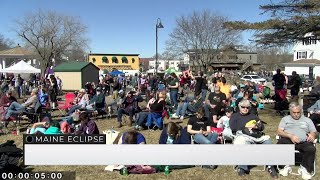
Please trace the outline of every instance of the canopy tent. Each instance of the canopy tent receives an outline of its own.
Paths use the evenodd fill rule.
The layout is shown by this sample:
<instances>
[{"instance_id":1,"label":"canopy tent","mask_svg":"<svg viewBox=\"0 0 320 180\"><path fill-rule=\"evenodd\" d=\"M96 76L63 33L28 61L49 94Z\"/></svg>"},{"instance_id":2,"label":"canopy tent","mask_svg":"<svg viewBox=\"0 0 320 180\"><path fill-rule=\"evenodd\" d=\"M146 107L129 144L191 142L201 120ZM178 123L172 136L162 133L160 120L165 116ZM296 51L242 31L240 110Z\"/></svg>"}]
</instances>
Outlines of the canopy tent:
<instances>
[{"instance_id":1,"label":"canopy tent","mask_svg":"<svg viewBox=\"0 0 320 180\"><path fill-rule=\"evenodd\" d=\"M126 74L122 72L117 70L115 70L109 73L111 76L116 76L124 74Z\"/></svg>"},{"instance_id":2,"label":"canopy tent","mask_svg":"<svg viewBox=\"0 0 320 180\"><path fill-rule=\"evenodd\" d=\"M11 73L20 74L27 73L25 74L34 73L41 73L41 70L36 68L35 68L22 60L16 64L13 65L7 68L3 69L0 70L0 72L5 73Z\"/></svg>"},{"instance_id":3,"label":"canopy tent","mask_svg":"<svg viewBox=\"0 0 320 180\"><path fill-rule=\"evenodd\" d=\"M165 71L168 75L169 74L174 73L178 75L183 73L181 72L176 70L175 68L171 67L169 68Z\"/></svg>"}]
</instances>

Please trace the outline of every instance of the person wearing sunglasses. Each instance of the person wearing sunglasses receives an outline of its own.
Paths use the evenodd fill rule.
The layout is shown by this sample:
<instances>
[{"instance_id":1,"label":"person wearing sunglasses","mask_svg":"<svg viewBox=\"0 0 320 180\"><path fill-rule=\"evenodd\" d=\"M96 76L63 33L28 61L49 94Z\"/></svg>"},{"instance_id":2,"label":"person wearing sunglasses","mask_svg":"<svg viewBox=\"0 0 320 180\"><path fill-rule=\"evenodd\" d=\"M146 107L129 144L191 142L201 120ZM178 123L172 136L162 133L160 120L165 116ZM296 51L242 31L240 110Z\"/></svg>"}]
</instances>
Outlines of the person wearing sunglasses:
<instances>
[{"instance_id":1,"label":"person wearing sunglasses","mask_svg":"<svg viewBox=\"0 0 320 180\"><path fill-rule=\"evenodd\" d=\"M235 137L233 141L233 144L237 145L238 144L272 144L270 137L271 136L265 135L263 135L259 138L251 136L245 133L242 132L247 129L255 129L255 131L259 131L262 133L264 129L264 125L260 119L255 114L251 113L250 114L251 103L248 99L244 99L240 101L238 105L239 111L231 115L229 122L230 127ZM239 165L237 171L239 176L244 176L249 173L249 167L246 165ZM267 166L267 170L271 177L273 178L277 178L278 174L274 166ZM255 123L247 123L251 121L255 121Z\"/></svg>"},{"instance_id":2,"label":"person wearing sunglasses","mask_svg":"<svg viewBox=\"0 0 320 180\"><path fill-rule=\"evenodd\" d=\"M236 112L239 112L239 102L243 100L244 99L245 99L249 100L251 107L250 105L250 109L249 109L251 114L259 115L257 113L258 102L253 98L253 93L249 91L244 91L243 97L237 99L235 103L236 105Z\"/></svg>"}]
</instances>

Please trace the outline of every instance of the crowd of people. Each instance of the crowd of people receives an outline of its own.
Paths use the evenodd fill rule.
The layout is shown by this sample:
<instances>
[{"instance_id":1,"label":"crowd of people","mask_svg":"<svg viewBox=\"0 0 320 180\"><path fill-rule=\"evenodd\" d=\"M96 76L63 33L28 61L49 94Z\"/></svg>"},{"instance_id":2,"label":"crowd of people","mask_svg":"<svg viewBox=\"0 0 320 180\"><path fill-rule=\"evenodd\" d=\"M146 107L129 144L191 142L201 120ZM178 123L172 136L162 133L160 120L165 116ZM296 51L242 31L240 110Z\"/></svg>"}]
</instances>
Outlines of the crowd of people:
<instances>
[{"instance_id":1,"label":"crowd of people","mask_svg":"<svg viewBox=\"0 0 320 180\"><path fill-rule=\"evenodd\" d=\"M122 76L114 77L110 76L100 77L98 83L87 83L84 89L79 90L65 116L58 120L52 120L48 118L41 122L34 123L28 133L35 134L67 134L71 133L78 134L97 134L101 132L91 115L97 110L115 106L115 110L117 117L118 129L126 124L130 127L135 124L134 128L124 133L119 140L119 144L147 144L147 139L138 131L160 129L162 132L159 138L159 144L215 144L224 143L227 138L232 144L272 144L270 136L264 134L265 123L259 115L260 101L266 98L271 98L271 94L265 95L263 90L270 88L265 84L256 84L252 82L235 80L227 75L218 72L208 76L201 71L196 74L191 71L185 71L178 77L174 72L163 77L139 75L127 77ZM277 132L281 139L276 143L281 144L295 144L296 149L302 153L302 162L299 171L304 179L311 179L311 175L314 171L313 164L315 157L315 148L312 142L317 138L319 127L320 99L314 105L309 108L310 118L304 116L302 107L294 101L288 105L289 113L281 119ZM24 103L19 104L10 91L6 91L0 100L0 104L3 108L4 121L10 120L14 114L18 114L29 109L34 109L37 104L47 107L50 101L53 107L57 106L57 96L59 92L59 84L54 76L50 76L48 86L44 84L32 90L31 95ZM276 109L287 99L286 95L288 86L291 90L292 97L298 96L299 90L302 84L297 73L293 71L290 83L279 69L272 79L275 92L274 100ZM246 176L250 170L249 166L239 165L237 171L239 176ZM275 166L267 165L267 171L274 178L279 177ZM282 166L279 171L280 175L287 176L290 170L290 166ZM175 119L183 120L188 116L187 127L182 127ZM114 102L107 104L105 98L111 94ZM140 106L144 98L147 102L146 109ZM123 115L128 115L129 120L124 124ZM164 118L173 119L165 126Z\"/></svg>"}]
</instances>

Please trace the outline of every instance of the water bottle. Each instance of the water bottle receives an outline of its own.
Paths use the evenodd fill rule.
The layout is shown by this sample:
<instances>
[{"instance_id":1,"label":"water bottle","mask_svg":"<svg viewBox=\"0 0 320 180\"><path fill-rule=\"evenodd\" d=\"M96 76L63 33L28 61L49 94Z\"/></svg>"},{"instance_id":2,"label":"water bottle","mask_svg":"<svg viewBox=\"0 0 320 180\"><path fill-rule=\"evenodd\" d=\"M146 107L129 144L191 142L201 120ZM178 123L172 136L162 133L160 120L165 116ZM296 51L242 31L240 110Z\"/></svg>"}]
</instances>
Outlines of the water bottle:
<instances>
[{"instance_id":1,"label":"water bottle","mask_svg":"<svg viewBox=\"0 0 320 180\"><path fill-rule=\"evenodd\" d=\"M170 171L168 164L166 167L165 165L164 173L166 176L169 175Z\"/></svg>"},{"instance_id":2,"label":"water bottle","mask_svg":"<svg viewBox=\"0 0 320 180\"><path fill-rule=\"evenodd\" d=\"M122 174L120 175L127 176L128 176L128 171L127 167L123 167L120 172Z\"/></svg>"},{"instance_id":3,"label":"water bottle","mask_svg":"<svg viewBox=\"0 0 320 180\"><path fill-rule=\"evenodd\" d=\"M20 135L20 128L21 127L17 126L16 131L16 135Z\"/></svg>"}]
</instances>

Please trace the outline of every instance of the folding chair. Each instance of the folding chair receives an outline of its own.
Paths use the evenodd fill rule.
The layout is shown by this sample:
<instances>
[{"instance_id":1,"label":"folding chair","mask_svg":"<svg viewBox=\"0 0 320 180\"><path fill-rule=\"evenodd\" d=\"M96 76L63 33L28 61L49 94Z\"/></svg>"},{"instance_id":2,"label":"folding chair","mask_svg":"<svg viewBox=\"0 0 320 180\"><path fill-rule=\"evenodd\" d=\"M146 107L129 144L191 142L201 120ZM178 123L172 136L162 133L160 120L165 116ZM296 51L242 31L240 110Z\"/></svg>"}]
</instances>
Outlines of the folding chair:
<instances>
[{"instance_id":1,"label":"folding chair","mask_svg":"<svg viewBox=\"0 0 320 180\"><path fill-rule=\"evenodd\" d=\"M301 153L297 150L295 150L295 166L299 166L301 164L302 156L301 158ZM317 157L315 154L315 159L313 165L314 171L311 175L311 176L315 176L316 172L316 157ZM290 173L288 174L297 175L302 175L298 172L293 172L292 170L288 172ZM316 148L316 146L318 139L315 139L313 142L314 147ZM276 137L277 141L278 140L281 138L278 134ZM279 165L277 167L278 170L280 170Z\"/></svg>"},{"instance_id":2,"label":"folding chair","mask_svg":"<svg viewBox=\"0 0 320 180\"><path fill-rule=\"evenodd\" d=\"M72 107L72 104L75 98L76 97L74 93L67 93L65 96L65 101L58 101L58 104L57 109L51 109L54 110L58 110L59 112L58 117L64 116L65 115L67 110Z\"/></svg>"}]
</instances>

